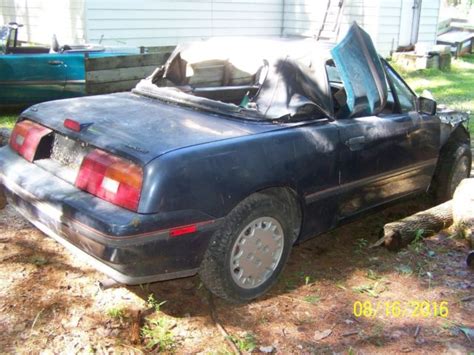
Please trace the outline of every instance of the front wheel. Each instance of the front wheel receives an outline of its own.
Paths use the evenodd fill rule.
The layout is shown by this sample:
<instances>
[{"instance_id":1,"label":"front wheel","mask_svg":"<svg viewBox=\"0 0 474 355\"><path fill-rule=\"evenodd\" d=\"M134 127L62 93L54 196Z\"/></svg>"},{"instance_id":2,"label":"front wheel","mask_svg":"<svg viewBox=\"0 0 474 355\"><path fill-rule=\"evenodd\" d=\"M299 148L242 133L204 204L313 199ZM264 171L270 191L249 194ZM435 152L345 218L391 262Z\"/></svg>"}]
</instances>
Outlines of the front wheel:
<instances>
[{"instance_id":1,"label":"front wheel","mask_svg":"<svg viewBox=\"0 0 474 355\"><path fill-rule=\"evenodd\" d=\"M249 301L265 293L276 281L278 276L282 271L290 252L292 241L292 232L285 212L287 208L278 199L262 194L256 194L244 200L227 216L221 229L214 234L200 269L200 277L207 288L216 295L231 302L237 303Z\"/></svg>"}]
</instances>

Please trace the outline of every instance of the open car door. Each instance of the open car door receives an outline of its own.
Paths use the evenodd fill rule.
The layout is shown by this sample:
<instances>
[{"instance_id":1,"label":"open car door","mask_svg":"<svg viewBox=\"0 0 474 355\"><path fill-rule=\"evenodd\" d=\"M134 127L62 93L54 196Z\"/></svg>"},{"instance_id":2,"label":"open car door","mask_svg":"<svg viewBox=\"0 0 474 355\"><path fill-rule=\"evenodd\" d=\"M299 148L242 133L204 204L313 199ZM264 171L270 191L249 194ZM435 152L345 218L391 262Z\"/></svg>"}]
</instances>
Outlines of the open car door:
<instances>
[{"instance_id":1,"label":"open car door","mask_svg":"<svg viewBox=\"0 0 474 355\"><path fill-rule=\"evenodd\" d=\"M347 99L347 108L351 116L366 116L375 115L381 112L385 106L387 99L387 83L383 66L372 41L369 35L355 22L351 27L344 39L331 50L332 57L338 69L346 91Z\"/></svg>"}]
</instances>

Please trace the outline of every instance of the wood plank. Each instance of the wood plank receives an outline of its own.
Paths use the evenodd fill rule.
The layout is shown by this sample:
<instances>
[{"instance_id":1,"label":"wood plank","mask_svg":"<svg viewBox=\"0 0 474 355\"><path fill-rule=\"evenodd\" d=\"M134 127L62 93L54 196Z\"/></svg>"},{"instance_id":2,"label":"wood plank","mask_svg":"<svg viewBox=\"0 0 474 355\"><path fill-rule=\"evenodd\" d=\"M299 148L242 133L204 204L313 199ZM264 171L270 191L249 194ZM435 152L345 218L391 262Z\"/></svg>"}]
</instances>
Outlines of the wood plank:
<instances>
[{"instance_id":1,"label":"wood plank","mask_svg":"<svg viewBox=\"0 0 474 355\"><path fill-rule=\"evenodd\" d=\"M157 53L172 53L176 47L176 46L172 45L174 46L158 46L144 47L144 53L148 54Z\"/></svg>"},{"instance_id":2,"label":"wood plank","mask_svg":"<svg viewBox=\"0 0 474 355\"><path fill-rule=\"evenodd\" d=\"M129 81L124 81L109 83L100 83L90 84L86 83L86 92L88 95L92 95L112 93L118 92L129 91L136 86L136 84L141 80L127 80Z\"/></svg>"},{"instance_id":3,"label":"wood plank","mask_svg":"<svg viewBox=\"0 0 474 355\"><path fill-rule=\"evenodd\" d=\"M101 70L86 72L86 82L91 84L102 83L109 83L121 81L137 80L144 79L153 73L153 71L158 67L154 65L152 66L137 67L127 68L121 68L113 69Z\"/></svg>"},{"instance_id":4,"label":"wood plank","mask_svg":"<svg viewBox=\"0 0 474 355\"><path fill-rule=\"evenodd\" d=\"M158 66L164 64L168 58L171 53L169 51L164 53L143 54L137 55L129 55L112 57L92 58L86 58L85 63L85 68L86 72L101 70L106 70L114 68L128 68L133 67L154 66Z\"/></svg>"}]
</instances>

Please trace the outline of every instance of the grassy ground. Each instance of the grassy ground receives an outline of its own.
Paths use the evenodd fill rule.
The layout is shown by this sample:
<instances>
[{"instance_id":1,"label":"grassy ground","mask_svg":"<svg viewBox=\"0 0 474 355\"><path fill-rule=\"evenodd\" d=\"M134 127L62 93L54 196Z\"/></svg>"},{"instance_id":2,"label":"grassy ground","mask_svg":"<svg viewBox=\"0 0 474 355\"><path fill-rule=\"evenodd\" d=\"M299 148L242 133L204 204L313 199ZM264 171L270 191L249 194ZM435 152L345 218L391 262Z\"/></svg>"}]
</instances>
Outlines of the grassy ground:
<instances>
[{"instance_id":1,"label":"grassy ground","mask_svg":"<svg viewBox=\"0 0 474 355\"><path fill-rule=\"evenodd\" d=\"M430 91L439 104L444 104L452 108L464 111L471 111L470 129L472 133L474 129L474 95L471 90L474 86L474 55L471 55L463 57L457 60L453 59L451 70L447 71L442 71L434 69L422 70L408 72L399 67L396 68L407 81L410 86L420 95L425 89Z\"/></svg>"}]
</instances>

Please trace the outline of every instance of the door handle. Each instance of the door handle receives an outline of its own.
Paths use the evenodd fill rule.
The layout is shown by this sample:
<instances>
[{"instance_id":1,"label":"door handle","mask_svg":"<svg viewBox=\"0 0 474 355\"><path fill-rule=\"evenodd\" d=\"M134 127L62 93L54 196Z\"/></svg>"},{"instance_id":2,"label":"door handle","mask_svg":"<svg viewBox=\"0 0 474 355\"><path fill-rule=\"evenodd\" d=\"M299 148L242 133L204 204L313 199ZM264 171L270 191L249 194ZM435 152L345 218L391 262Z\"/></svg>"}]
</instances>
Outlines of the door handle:
<instances>
[{"instance_id":1,"label":"door handle","mask_svg":"<svg viewBox=\"0 0 474 355\"><path fill-rule=\"evenodd\" d=\"M65 63L62 61L56 60L52 60L47 62L49 63L47 64L55 66L63 65Z\"/></svg>"},{"instance_id":2,"label":"door handle","mask_svg":"<svg viewBox=\"0 0 474 355\"><path fill-rule=\"evenodd\" d=\"M349 139L345 142L346 146L348 146L351 151L361 150L366 142L366 137L364 136L356 136L358 137L353 137Z\"/></svg>"}]
</instances>

